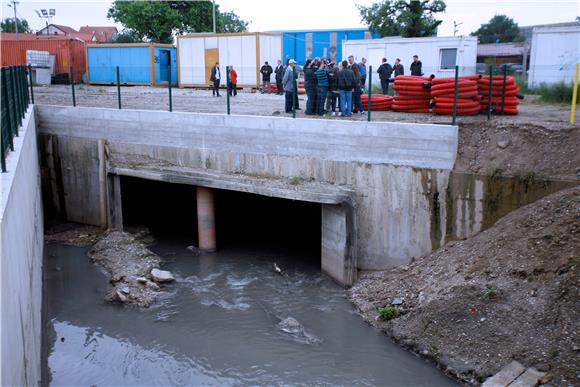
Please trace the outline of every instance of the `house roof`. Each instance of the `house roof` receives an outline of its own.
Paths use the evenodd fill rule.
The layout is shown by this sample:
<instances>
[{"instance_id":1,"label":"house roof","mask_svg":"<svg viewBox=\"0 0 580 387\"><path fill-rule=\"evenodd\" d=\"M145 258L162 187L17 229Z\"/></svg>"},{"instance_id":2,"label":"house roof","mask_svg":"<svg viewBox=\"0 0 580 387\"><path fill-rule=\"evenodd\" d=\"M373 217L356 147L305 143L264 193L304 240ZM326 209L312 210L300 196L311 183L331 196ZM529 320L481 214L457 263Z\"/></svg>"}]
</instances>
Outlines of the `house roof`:
<instances>
[{"instance_id":1,"label":"house roof","mask_svg":"<svg viewBox=\"0 0 580 387\"><path fill-rule=\"evenodd\" d=\"M50 25L40 30L43 30L48 27L51 26L52 26L62 31L67 34L75 33L79 32L77 31L71 27L67 26L54 24L50 24Z\"/></svg>"},{"instance_id":2,"label":"house roof","mask_svg":"<svg viewBox=\"0 0 580 387\"><path fill-rule=\"evenodd\" d=\"M101 42L107 42L112 38L114 34L118 33L117 27L112 26L84 26L79 28L79 32L94 35L96 41Z\"/></svg>"},{"instance_id":3,"label":"house roof","mask_svg":"<svg viewBox=\"0 0 580 387\"><path fill-rule=\"evenodd\" d=\"M478 44L477 51L477 56L516 56L523 55L525 48L523 43L499 43L495 44Z\"/></svg>"}]
</instances>

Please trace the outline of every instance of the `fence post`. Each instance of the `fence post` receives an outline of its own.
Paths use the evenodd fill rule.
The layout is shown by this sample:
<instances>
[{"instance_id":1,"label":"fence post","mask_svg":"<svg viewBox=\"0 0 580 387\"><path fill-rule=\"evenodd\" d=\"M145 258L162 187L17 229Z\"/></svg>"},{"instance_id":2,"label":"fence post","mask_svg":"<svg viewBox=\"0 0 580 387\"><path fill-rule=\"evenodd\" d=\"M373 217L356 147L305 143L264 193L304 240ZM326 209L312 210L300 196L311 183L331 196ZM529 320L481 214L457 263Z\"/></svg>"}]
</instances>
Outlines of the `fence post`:
<instances>
[{"instance_id":1,"label":"fence post","mask_svg":"<svg viewBox=\"0 0 580 387\"><path fill-rule=\"evenodd\" d=\"M297 80L296 69L295 65L292 70L293 83L293 87L292 106L292 110L293 118L296 118L296 111L297 91Z\"/></svg>"},{"instance_id":2,"label":"fence post","mask_svg":"<svg viewBox=\"0 0 580 387\"><path fill-rule=\"evenodd\" d=\"M458 86L458 65L456 65L455 68L454 90L453 109L452 121L452 125L456 125L457 110L457 106Z\"/></svg>"},{"instance_id":3,"label":"fence post","mask_svg":"<svg viewBox=\"0 0 580 387\"><path fill-rule=\"evenodd\" d=\"M488 102L487 117L489 121L491 119L492 105L492 99L493 79L493 65L489 65L489 83Z\"/></svg>"},{"instance_id":4,"label":"fence post","mask_svg":"<svg viewBox=\"0 0 580 387\"><path fill-rule=\"evenodd\" d=\"M508 66L504 65L503 72L503 86L502 90L501 109L501 114L504 115L505 101L506 90L507 76L507 67Z\"/></svg>"},{"instance_id":5,"label":"fence post","mask_svg":"<svg viewBox=\"0 0 580 387\"><path fill-rule=\"evenodd\" d=\"M4 93L2 100L6 100L8 128L8 141L11 151L14 151L13 141L14 131L16 121L15 108L11 110L11 105L15 104L14 98L14 94L12 94L11 77L6 73L10 74L12 70L9 66L7 69L2 69L4 73L2 77L3 84L2 89ZM10 90L8 89L10 86Z\"/></svg>"},{"instance_id":6,"label":"fence post","mask_svg":"<svg viewBox=\"0 0 580 387\"><path fill-rule=\"evenodd\" d=\"M13 130L14 135L18 136L18 129L21 124L22 118L20 108L19 93L16 81L16 67L10 67L10 78L11 90L13 94L13 106L14 118L12 131Z\"/></svg>"},{"instance_id":7,"label":"fence post","mask_svg":"<svg viewBox=\"0 0 580 387\"><path fill-rule=\"evenodd\" d=\"M231 89L230 82L230 67L228 66L226 66L226 93L227 111L227 115L230 115L230 93Z\"/></svg>"},{"instance_id":8,"label":"fence post","mask_svg":"<svg viewBox=\"0 0 580 387\"><path fill-rule=\"evenodd\" d=\"M23 92L25 96L26 104L26 109L28 109L28 105L30 104L30 99L28 83L27 70L25 65L22 65L22 72Z\"/></svg>"},{"instance_id":9,"label":"fence post","mask_svg":"<svg viewBox=\"0 0 580 387\"><path fill-rule=\"evenodd\" d=\"M31 65L28 65L28 77L29 81L30 91L31 101L33 105L34 103L34 95L33 86L32 73L32 69Z\"/></svg>"},{"instance_id":10,"label":"fence post","mask_svg":"<svg viewBox=\"0 0 580 387\"><path fill-rule=\"evenodd\" d=\"M118 104L118 109L122 109L121 101L120 86L120 73L119 66L116 66L116 72L117 86Z\"/></svg>"},{"instance_id":11,"label":"fence post","mask_svg":"<svg viewBox=\"0 0 580 387\"><path fill-rule=\"evenodd\" d=\"M578 62L575 66L575 75L573 85L572 103L570 115L570 123L574 125L575 119L575 115L577 99L578 91L579 74L580 70L580 65Z\"/></svg>"},{"instance_id":12,"label":"fence post","mask_svg":"<svg viewBox=\"0 0 580 387\"><path fill-rule=\"evenodd\" d=\"M73 67L71 64L70 69L70 77L71 83L72 95L73 107L76 107L76 99L75 95L74 78Z\"/></svg>"},{"instance_id":13,"label":"fence post","mask_svg":"<svg viewBox=\"0 0 580 387\"><path fill-rule=\"evenodd\" d=\"M371 110L372 102L371 104L372 98L372 65L369 65L369 69L368 73L369 79L369 84L367 110L367 121L370 122L371 120Z\"/></svg>"},{"instance_id":14,"label":"fence post","mask_svg":"<svg viewBox=\"0 0 580 387\"><path fill-rule=\"evenodd\" d=\"M168 79L169 79L168 83L169 101L169 111L172 112L172 84L171 86L172 81L171 66L171 62L168 66Z\"/></svg>"}]
</instances>

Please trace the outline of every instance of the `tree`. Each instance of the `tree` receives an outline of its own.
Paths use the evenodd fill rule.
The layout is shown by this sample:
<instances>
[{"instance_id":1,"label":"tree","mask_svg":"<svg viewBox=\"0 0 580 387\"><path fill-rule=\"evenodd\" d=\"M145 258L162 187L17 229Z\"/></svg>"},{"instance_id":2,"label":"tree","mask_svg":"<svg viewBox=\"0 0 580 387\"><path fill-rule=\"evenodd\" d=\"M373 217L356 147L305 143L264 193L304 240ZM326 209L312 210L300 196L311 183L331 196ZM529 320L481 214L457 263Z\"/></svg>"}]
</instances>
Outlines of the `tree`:
<instances>
[{"instance_id":1,"label":"tree","mask_svg":"<svg viewBox=\"0 0 580 387\"><path fill-rule=\"evenodd\" d=\"M471 33L472 36L477 36L479 42L484 44L487 43L512 42L518 42L523 41L523 37L517 23L512 19L504 15L495 15L489 22L481 25L479 29Z\"/></svg>"},{"instance_id":2,"label":"tree","mask_svg":"<svg viewBox=\"0 0 580 387\"><path fill-rule=\"evenodd\" d=\"M143 43L143 39L141 35L132 30L128 29L124 29L116 35L112 40L113 43Z\"/></svg>"},{"instance_id":3,"label":"tree","mask_svg":"<svg viewBox=\"0 0 580 387\"><path fill-rule=\"evenodd\" d=\"M446 6L443 0L384 0L381 2L375 3L368 7L357 5L362 21L367 23L372 33L378 33L381 37L388 36L419 37L426 37L434 35L438 26L443 22L440 20L436 20L434 15L444 11Z\"/></svg>"},{"instance_id":4,"label":"tree","mask_svg":"<svg viewBox=\"0 0 580 387\"><path fill-rule=\"evenodd\" d=\"M0 30L3 32L16 32L14 18L6 18L0 22ZM18 32L23 33L27 33L31 32L27 21L24 19L17 18L18 26Z\"/></svg>"},{"instance_id":5,"label":"tree","mask_svg":"<svg viewBox=\"0 0 580 387\"><path fill-rule=\"evenodd\" d=\"M173 43L173 33L207 32L212 31L212 3L207 1L133 1L115 0L109 10L107 16L115 21L123 24L125 28L129 29L142 38L155 42ZM248 23L239 18L234 12L220 12L216 4L216 32L242 32L247 30Z\"/></svg>"}]
</instances>

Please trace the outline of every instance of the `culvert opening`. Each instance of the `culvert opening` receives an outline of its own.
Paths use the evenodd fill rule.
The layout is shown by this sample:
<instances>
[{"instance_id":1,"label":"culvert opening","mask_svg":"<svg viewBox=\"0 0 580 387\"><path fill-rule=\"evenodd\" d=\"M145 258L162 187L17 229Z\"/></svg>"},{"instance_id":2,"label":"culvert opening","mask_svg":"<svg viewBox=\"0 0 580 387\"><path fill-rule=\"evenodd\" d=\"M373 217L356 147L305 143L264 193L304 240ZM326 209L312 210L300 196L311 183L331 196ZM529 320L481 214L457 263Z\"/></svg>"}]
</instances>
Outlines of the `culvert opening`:
<instances>
[{"instance_id":1,"label":"culvert opening","mask_svg":"<svg viewBox=\"0 0 580 387\"><path fill-rule=\"evenodd\" d=\"M234 191L214 189L216 232L218 250L229 249L271 249L295 253L320 265L321 237L321 204L270 197ZM184 238L190 240L191 244L198 245L196 187L191 185L176 184L123 176L121 176L121 191L124 227L146 226L156 236L162 238Z\"/></svg>"}]
</instances>

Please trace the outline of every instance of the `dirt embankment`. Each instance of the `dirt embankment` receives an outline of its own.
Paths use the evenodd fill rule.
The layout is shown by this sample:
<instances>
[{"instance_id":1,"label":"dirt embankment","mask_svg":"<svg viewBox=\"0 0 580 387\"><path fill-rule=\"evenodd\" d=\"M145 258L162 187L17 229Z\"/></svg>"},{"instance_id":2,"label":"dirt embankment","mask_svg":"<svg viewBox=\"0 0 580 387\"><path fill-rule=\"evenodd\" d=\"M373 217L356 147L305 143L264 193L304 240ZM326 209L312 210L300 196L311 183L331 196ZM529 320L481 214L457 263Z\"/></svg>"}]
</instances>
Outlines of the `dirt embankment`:
<instances>
[{"instance_id":1,"label":"dirt embankment","mask_svg":"<svg viewBox=\"0 0 580 387\"><path fill-rule=\"evenodd\" d=\"M528 123L494 120L490 122L485 121L464 123L459 124L459 142L457 159L454 171L459 172L466 172L489 175L524 176L534 175L544 178L562 180L575 180L580 179L580 127L555 123L535 122L531 119Z\"/></svg>"},{"instance_id":2,"label":"dirt embankment","mask_svg":"<svg viewBox=\"0 0 580 387\"><path fill-rule=\"evenodd\" d=\"M554 385L580 385L580 186L556 193L517 210L506 216L489 229L465 241L454 242L404 267L385 272L365 273L348 294L367 321L383 330L401 344L433 360L449 373L469 384L477 384L514 359L552 374ZM379 318L377 308L392 307L394 302L401 313L399 317L386 321Z\"/></svg>"}]
</instances>

